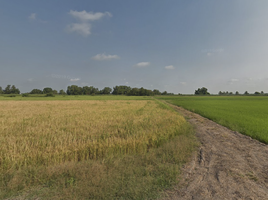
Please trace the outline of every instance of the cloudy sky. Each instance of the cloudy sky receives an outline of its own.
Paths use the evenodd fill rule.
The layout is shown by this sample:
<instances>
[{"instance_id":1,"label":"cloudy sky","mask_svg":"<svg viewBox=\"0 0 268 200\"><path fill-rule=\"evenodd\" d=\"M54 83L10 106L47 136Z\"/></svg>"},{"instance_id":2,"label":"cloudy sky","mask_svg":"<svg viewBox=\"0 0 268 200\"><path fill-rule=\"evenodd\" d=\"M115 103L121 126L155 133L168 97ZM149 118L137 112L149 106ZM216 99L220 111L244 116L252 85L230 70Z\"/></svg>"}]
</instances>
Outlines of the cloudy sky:
<instances>
[{"instance_id":1,"label":"cloudy sky","mask_svg":"<svg viewBox=\"0 0 268 200\"><path fill-rule=\"evenodd\" d=\"M33 0L1 0L0 5L0 86L5 88L7 84L15 85L23 92L28 92L35 88L51 87L58 90L66 89L68 85L90 86L92 85L101 89L106 86L125 85L133 87L141 87L176 93L191 94L199 87L207 87L210 93L217 93L221 90L244 93L247 89L250 93L263 90L268 93L268 0L262 0L255 1L251 0L145 0L52 0L39 1Z\"/></svg>"}]
</instances>

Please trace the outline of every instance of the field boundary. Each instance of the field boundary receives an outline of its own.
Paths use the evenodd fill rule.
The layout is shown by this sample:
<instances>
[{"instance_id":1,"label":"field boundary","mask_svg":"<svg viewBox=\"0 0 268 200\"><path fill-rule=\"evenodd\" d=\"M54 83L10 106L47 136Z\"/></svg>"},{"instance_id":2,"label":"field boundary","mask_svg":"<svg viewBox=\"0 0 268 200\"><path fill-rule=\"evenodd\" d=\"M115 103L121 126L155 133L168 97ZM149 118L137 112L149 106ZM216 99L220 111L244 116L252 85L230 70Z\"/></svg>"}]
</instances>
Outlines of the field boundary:
<instances>
[{"instance_id":1,"label":"field boundary","mask_svg":"<svg viewBox=\"0 0 268 200\"><path fill-rule=\"evenodd\" d=\"M180 107L167 103L173 108L181 114L195 127L196 135L201 144L199 149L192 158L192 160L183 167L182 181L180 183L174 190L170 190L167 194L166 200L173 200L180 199L184 200L189 199L206 199L210 200L215 199L268 199L268 145L262 143L247 136L231 130L197 114Z\"/></svg>"}]
</instances>

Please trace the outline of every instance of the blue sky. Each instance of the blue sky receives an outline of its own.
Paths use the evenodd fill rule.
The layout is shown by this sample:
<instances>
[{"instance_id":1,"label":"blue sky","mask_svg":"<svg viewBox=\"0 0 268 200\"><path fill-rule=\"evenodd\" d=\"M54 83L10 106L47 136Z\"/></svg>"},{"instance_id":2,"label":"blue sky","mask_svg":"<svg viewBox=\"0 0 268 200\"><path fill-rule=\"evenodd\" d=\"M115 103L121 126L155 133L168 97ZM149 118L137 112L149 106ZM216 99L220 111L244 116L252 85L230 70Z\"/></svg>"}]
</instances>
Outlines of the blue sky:
<instances>
[{"instance_id":1,"label":"blue sky","mask_svg":"<svg viewBox=\"0 0 268 200\"><path fill-rule=\"evenodd\" d=\"M268 0L262 0L255 1L249 0L204 0L200 1L178 0L58 0L37 1L33 0L1 0L0 5L0 86L5 88L7 84L14 84L23 92L28 92L35 88L51 87L57 90L66 89L68 85L90 86L92 85L101 89L107 86L126 85L133 87L141 87L176 93L191 94L197 89L204 86L212 93L217 93L221 90L244 93L246 90L252 93L256 91L268 92Z\"/></svg>"}]
</instances>

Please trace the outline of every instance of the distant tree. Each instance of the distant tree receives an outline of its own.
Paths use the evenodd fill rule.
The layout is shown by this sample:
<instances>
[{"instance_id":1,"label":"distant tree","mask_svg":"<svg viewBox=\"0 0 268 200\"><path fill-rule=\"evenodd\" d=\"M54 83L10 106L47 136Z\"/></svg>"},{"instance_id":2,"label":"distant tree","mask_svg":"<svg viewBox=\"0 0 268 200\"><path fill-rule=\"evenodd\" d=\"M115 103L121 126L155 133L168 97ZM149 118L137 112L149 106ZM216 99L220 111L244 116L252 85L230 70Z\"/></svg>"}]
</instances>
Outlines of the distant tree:
<instances>
[{"instance_id":1,"label":"distant tree","mask_svg":"<svg viewBox=\"0 0 268 200\"><path fill-rule=\"evenodd\" d=\"M195 95L209 95L211 94L207 91L208 89L204 87L200 88L202 89L198 88L198 90L195 90Z\"/></svg>"},{"instance_id":2,"label":"distant tree","mask_svg":"<svg viewBox=\"0 0 268 200\"><path fill-rule=\"evenodd\" d=\"M127 94L127 95L132 96L140 96L140 89L138 88L132 88Z\"/></svg>"},{"instance_id":3,"label":"distant tree","mask_svg":"<svg viewBox=\"0 0 268 200\"><path fill-rule=\"evenodd\" d=\"M233 95L233 92L229 92L229 95Z\"/></svg>"},{"instance_id":4,"label":"distant tree","mask_svg":"<svg viewBox=\"0 0 268 200\"><path fill-rule=\"evenodd\" d=\"M131 89L131 87L127 86L115 86L113 89L113 90L112 94L117 95L125 95L129 93Z\"/></svg>"},{"instance_id":5,"label":"distant tree","mask_svg":"<svg viewBox=\"0 0 268 200\"><path fill-rule=\"evenodd\" d=\"M43 89L43 94L52 94L53 93L53 89L48 87L47 87Z\"/></svg>"},{"instance_id":6,"label":"distant tree","mask_svg":"<svg viewBox=\"0 0 268 200\"><path fill-rule=\"evenodd\" d=\"M161 95L161 92L159 90L155 89L153 91L154 95Z\"/></svg>"},{"instance_id":7,"label":"distant tree","mask_svg":"<svg viewBox=\"0 0 268 200\"><path fill-rule=\"evenodd\" d=\"M20 94L20 90L19 89L14 86L16 85L12 85L11 88L11 94Z\"/></svg>"},{"instance_id":8,"label":"distant tree","mask_svg":"<svg viewBox=\"0 0 268 200\"><path fill-rule=\"evenodd\" d=\"M4 91L4 94L11 94L11 85L7 85Z\"/></svg>"},{"instance_id":9,"label":"distant tree","mask_svg":"<svg viewBox=\"0 0 268 200\"><path fill-rule=\"evenodd\" d=\"M62 88L59 92L60 95L66 95L66 93Z\"/></svg>"},{"instance_id":10,"label":"distant tree","mask_svg":"<svg viewBox=\"0 0 268 200\"><path fill-rule=\"evenodd\" d=\"M245 90L244 95L248 95L249 94L247 90L246 92Z\"/></svg>"},{"instance_id":11,"label":"distant tree","mask_svg":"<svg viewBox=\"0 0 268 200\"><path fill-rule=\"evenodd\" d=\"M1 86L0 87L0 94L3 94L4 92Z\"/></svg>"},{"instance_id":12,"label":"distant tree","mask_svg":"<svg viewBox=\"0 0 268 200\"><path fill-rule=\"evenodd\" d=\"M15 87L15 85L10 86L12 85L7 85L4 91L4 94L20 94L20 90L19 89Z\"/></svg>"},{"instance_id":13,"label":"distant tree","mask_svg":"<svg viewBox=\"0 0 268 200\"><path fill-rule=\"evenodd\" d=\"M261 92L262 96L264 93L262 90Z\"/></svg>"},{"instance_id":14,"label":"distant tree","mask_svg":"<svg viewBox=\"0 0 268 200\"><path fill-rule=\"evenodd\" d=\"M218 95L223 95L223 92L221 91L219 91Z\"/></svg>"},{"instance_id":15,"label":"distant tree","mask_svg":"<svg viewBox=\"0 0 268 200\"><path fill-rule=\"evenodd\" d=\"M240 92L236 91L235 95L239 95L239 93Z\"/></svg>"},{"instance_id":16,"label":"distant tree","mask_svg":"<svg viewBox=\"0 0 268 200\"><path fill-rule=\"evenodd\" d=\"M70 85L72 86L68 86L67 89L67 94L70 95L82 95L83 93L83 89L80 87L76 85Z\"/></svg>"},{"instance_id":17,"label":"distant tree","mask_svg":"<svg viewBox=\"0 0 268 200\"><path fill-rule=\"evenodd\" d=\"M165 91L160 94L162 95L167 95L168 94L167 91Z\"/></svg>"},{"instance_id":18,"label":"distant tree","mask_svg":"<svg viewBox=\"0 0 268 200\"><path fill-rule=\"evenodd\" d=\"M260 92L255 91L257 92L253 93L256 95L260 95Z\"/></svg>"},{"instance_id":19,"label":"distant tree","mask_svg":"<svg viewBox=\"0 0 268 200\"><path fill-rule=\"evenodd\" d=\"M111 94L112 90L110 87L104 87L100 92L100 94Z\"/></svg>"},{"instance_id":20,"label":"distant tree","mask_svg":"<svg viewBox=\"0 0 268 200\"><path fill-rule=\"evenodd\" d=\"M86 86L85 85L82 89L84 95L90 95L91 94L90 87Z\"/></svg>"},{"instance_id":21,"label":"distant tree","mask_svg":"<svg viewBox=\"0 0 268 200\"><path fill-rule=\"evenodd\" d=\"M39 89L34 89L29 93L32 94L43 94L43 91Z\"/></svg>"},{"instance_id":22,"label":"distant tree","mask_svg":"<svg viewBox=\"0 0 268 200\"><path fill-rule=\"evenodd\" d=\"M52 93L52 94L56 95L54 94L58 94L58 91L57 90L53 90Z\"/></svg>"},{"instance_id":23,"label":"distant tree","mask_svg":"<svg viewBox=\"0 0 268 200\"><path fill-rule=\"evenodd\" d=\"M92 86L89 87L90 89L91 96L92 94L96 95L94 94L99 94L100 93L98 88L96 88Z\"/></svg>"}]
</instances>

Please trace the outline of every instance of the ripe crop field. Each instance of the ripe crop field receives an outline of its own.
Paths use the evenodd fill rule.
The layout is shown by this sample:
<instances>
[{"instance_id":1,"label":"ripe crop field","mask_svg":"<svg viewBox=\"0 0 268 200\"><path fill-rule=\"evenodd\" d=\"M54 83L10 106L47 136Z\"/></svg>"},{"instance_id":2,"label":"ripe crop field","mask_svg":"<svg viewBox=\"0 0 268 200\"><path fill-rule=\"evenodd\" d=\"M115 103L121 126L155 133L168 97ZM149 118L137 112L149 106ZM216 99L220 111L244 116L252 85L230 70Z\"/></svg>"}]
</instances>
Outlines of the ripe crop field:
<instances>
[{"instance_id":1,"label":"ripe crop field","mask_svg":"<svg viewBox=\"0 0 268 200\"><path fill-rule=\"evenodd\" d=\"M0 117L0 199L13 196L19 192L24 191L21 195L28 199L38 197L58 199L112 199L121 197L134 199L155 198L159 192L177 181L180 165L186 161L196 145L191 128L184 118L164 104L155 100L104 100L100 101L96 100L86 101L81 100L77 101L0 101L1 112Z\"/></svg>"},{"instance_id":2,"label":"ripe crop field","mask_svg":"<svg viewBox=\"0 0 268 200\"><path fill-rule=\"evenodd\" d=\"M159 97L160 99L164 99L171 103L182 107L186 109L197 113L220 124L229 128L233 130L249 136L262 142L268 144L268 97L262 96L263 97L251 96L228 96L230 97L222 96L180 96L178 97Z\"/></svg>"}]
</instances>

